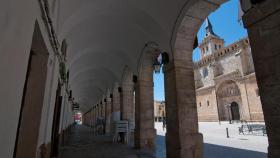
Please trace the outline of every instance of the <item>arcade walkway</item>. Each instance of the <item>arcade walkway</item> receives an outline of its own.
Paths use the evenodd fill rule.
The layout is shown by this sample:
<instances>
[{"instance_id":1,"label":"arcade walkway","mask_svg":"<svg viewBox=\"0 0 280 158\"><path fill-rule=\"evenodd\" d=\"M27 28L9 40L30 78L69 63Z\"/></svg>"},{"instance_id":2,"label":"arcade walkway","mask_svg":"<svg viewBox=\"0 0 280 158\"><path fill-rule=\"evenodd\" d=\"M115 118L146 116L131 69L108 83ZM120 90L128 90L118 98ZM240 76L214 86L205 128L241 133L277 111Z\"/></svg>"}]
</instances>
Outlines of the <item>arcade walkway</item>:
<instances>
[{"instance_id":1,"label":"arcade walkway","mask_svg":"<svg viewBox=\"0 0 280 158\"><path fill-rule=\"evenodd\" d=\"M152 156L148 156L127 146L128 145L117 144L113 144L112 142L112 138L109 136L95 136L92 134L92 130L88 127L81 125L75 125L72 130L71 134L70 135L65 143L65 145L61 147L60 151L59 158L152 158Z\"/></svg>"},{"instance_id":2,"label":"arcade walkway","mask_svg":"<svg viewBox=\"0 0 280 158\"><path fill-rule=\"evenodd\" d=\"M82 113L82 120L85 125L93 126L97 124L97 120L104 119L106 123L105 128L106 133L110 133L112 123L121 120L126 120L134 126L136 149L155 150L156 131L154 127L154 81L153 74L163 67L164 75L164 90L166 105L167 131L166 140L166 158L203 158L203 136L199 132L196 95L192 55L196 46L197 33L205 18L212 12L218 9L226 0L130 0L117 1L113 0L86 0L82 1L74 0L28 0L24 1L12 0L0 0L0 100L0 148L1 158L50 158L57 157L60 152L60 158L105 158L148 157L137 151L121 144L111 144L111 137L93 137L91 129L84 126L76 126L65 145L60 147L62 136L68 133L69 129L73 123L75 114ZM268 137L268 158L280 158L280 99L279 95L280 87L280 0L248 0L240 5L243 11L242 22L248 32L259 89L252 89L250 93L256 93L261 100ZM214 56L221 57L219 53L227 53L231 50L225 50L210 56L201 64L205 66L207 61L213 63L211 70L216 71ZM239 83L246 81L236 79L242 72L235 73L233 77L221 76L219 71L219 77L224 77ZM248 107L246 111L254 110Z\"/></svg>"}]
</instances>

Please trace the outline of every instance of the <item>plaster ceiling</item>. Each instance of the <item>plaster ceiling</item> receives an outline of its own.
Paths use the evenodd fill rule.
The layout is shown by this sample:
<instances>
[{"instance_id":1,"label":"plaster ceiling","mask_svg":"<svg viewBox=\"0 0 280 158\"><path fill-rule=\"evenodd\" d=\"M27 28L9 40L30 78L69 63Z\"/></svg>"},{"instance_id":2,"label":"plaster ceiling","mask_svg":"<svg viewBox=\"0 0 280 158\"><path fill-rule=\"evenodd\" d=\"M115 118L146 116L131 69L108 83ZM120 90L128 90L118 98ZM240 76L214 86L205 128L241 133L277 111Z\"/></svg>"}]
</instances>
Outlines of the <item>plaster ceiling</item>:
<instances>
[{"instance_id":1,"label":"plaster ceiling","mask_svg":"<svg viewBox=\"0 0 280 158\"><path fill-rule=\"evenodd\" d=\"M67 65L70 71L70 85L73 91L73 95L84 111L99 102L102 97L107 93L108 89L112 89L115 83L120 83L124 68L128 66L133 74L137 74L137 70L138 62L145 44L150 41L156 42L164 50L170 51L170 43L172 36L178 17L181 13L182 8L192 0L62 0L58 1L53 1L53 6L57 11L55 15L58 35L60 41L66 39L68 47L67 52Z\"/></svg>"}]
</instances>

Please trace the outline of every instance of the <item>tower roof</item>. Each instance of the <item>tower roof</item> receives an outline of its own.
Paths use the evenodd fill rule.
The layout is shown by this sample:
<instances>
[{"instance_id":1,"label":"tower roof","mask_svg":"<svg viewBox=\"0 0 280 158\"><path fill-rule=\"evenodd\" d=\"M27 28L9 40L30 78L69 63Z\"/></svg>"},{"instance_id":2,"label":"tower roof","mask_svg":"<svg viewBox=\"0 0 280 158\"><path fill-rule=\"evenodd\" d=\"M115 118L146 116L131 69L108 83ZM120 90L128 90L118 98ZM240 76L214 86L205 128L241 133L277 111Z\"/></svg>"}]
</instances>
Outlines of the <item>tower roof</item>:
<instances>
[{"instance_id":1,"label":"tower roof","mask_svg":"<svg viewBox=\"0 0 280 158\"><path fill-rule=\"evenodd\" d=\"M212 35L218 37L215 33L214 33L212 25L208 17L206 19L206 27L205 28L206 32L206 36Z\"/></svg>"}]
</instances>

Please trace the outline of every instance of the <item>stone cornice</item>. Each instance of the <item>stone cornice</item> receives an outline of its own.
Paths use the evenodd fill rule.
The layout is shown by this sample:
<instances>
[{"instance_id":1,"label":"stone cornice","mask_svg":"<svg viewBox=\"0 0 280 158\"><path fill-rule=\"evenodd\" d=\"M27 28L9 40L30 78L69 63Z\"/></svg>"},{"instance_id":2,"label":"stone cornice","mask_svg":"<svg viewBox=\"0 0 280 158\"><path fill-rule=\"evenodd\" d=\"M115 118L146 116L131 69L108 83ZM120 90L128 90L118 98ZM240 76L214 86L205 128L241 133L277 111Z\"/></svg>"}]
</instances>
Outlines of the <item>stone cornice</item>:
<instances>
[{"instance_id":1,"label":"stone cornice","mask_svg":"<svg viewBox=\"0 0 280 158\"><path fill-rule=\"evenodd\" d=\"M212 54L208 55L204 57L200 60L198 62L194 62L194 68L199 68L209 64L216 61L225 56L229 54L233 54L237 52L236 51L241 49L245 46L249 46L249 42L248 37L246 37L225 47L220 49Z\"/></svg>"},{"instance_id":2,"label":"stone cornice","mask_svg":"<svg viewBox=\"0 0 280 158\"><path fill-rule=\"evenodd\" d=\"M202 87L198 89L196 89L196 92L199 93L205 91L212 90L212 89L216 87L214 86L208 86L206 87Z\"/></svg>"},{"instance_id":3,"label":"stone cornice","mask_svg":"<svg viewBox=\"0 0 280 158\"><path fill-rule=\"evenodd\" d=\"M216 85L226 80L229 80L238 81L243 78L241 72L239 70L235 70L235 71L225 74L215 77L214 80L216 84Z\"/></svg>"}]
</instances>

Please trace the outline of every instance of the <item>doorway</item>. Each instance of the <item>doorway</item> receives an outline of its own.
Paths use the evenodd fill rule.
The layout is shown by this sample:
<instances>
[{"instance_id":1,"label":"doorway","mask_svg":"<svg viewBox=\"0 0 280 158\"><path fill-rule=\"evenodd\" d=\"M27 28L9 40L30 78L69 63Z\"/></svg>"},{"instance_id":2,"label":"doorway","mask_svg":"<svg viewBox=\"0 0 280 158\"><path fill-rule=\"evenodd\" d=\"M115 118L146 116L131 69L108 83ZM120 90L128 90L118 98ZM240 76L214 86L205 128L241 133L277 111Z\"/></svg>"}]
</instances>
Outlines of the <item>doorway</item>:
<instances>
[{"instance_id":1,"label":"doorway","mask_svg":"<svg viewBox=\"0 0 280 158\"><path fill-rule=\"evenodd\" d=\"M232 102L230 107L231 111L232 120L240 120L239 106L236 102Z\"/></svg>"}]
</instances>

